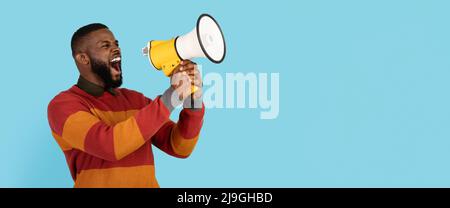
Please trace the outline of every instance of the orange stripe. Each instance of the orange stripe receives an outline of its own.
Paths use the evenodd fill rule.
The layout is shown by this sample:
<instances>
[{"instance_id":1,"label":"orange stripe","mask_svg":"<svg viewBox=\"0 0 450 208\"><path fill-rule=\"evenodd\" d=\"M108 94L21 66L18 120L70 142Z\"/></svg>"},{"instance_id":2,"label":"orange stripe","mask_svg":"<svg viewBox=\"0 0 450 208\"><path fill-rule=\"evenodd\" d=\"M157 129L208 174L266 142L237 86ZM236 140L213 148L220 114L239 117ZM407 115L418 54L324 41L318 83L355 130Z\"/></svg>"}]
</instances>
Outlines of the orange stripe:
<instances>
[{"instance_id":1,"label":"orange stripe","mask_svg":"<svg viewBox=\"0 0 450 208\"><path fill-rule=\"evenodd\" d=\"M69 116L64 124L62 135L62 137L66 141L73 147L84 151L84 147L85 137L89 130L95 123L99 122L98 118L97 118L88 112L83 111L79 111Z\"/></svg>"},{"instance_id":2,"label":"orange stripe","mask_svg":"<svg viewBox=\"0 0 450 208\"><path fill-rule=\"evenodd\" d=\"M125 156L137 149L145 143L145 141L141 133L138 125L134 117L124 122L120 123L115 126L113 130L114 144L114 150L116 159L120 160Z\"/></svg>"},{"instance_id":3,"label":"orange stripe","mask_svg":"<svg viewBox=\"0 0 450 208\"><path fill-rule=\"evenodd\" d=\"M84 170L80 172L77 176L75 183L75 188L109 187L124 188L128 187L143 188L159 188L155 175L155 170L153 165L144 165L142 166L127 167L123 167L104 169L98 169Z\"/></svg>"},{"instance_id":4,"label":"orange stripe","mask_svg":"<svg viewBox=\"0 0 450 208\"><path fill-rule=\"evenodd\" d=\"M54 132L52 130L52 135L55 139L58 144L63 151L71 150L72 149L70 145L62 139L62 137L58 135Z\"/></svg>"},{"instance_id":5,"label":"orange stripe","mask_svg":"<svg viewBox=\"0 0 450 208\"><path fill-rule=\"evenodd\" d=\"M139 110L118 111L103 111L96 108L91 108L90 111L97 117L102 121L108 125L114 125L129 118L130 117L135 115Z\"/></svg>"},{"instance_id":6,"label":"orange stripe","mask_svg":"<svg viewBox=\"0 0 450 208\"><path fill-rule=\"evenodd\" d=\"M189 156L192 152L194 149L199 137L199 135L198 135L191 139L186 139L181 135L177 125L174 125L171 135L171 139L170 139L172 147L175 153L182 156Z\"/></svg>"},{"instance_id":7,"label":"orange stripe","mask_svg":"<svg viewBox=\"0 0 450 208\"><path fill-rule=\"evenodd\" d=\"M103 111L96 108L91 108L90 111L94 113L98 118L106 124L111 126L115 125L113 133L114 147L114 151L116 159L120 159L129 153L141 146L145 142L142 136L138 126L135 119L133 118L124 123L120 123L135 115L139 110L117 111Z\"/></svg>"}]
</instances>

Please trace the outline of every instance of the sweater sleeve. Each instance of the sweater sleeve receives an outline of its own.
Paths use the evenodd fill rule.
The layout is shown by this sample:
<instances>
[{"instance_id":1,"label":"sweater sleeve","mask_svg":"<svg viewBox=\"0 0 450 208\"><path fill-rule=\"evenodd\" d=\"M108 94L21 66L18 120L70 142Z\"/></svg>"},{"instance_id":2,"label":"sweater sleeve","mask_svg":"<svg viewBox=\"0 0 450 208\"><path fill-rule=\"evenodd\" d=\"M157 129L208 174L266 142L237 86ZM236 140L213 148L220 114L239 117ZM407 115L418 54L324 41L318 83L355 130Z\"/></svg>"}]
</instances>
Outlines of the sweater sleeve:
<instances>
[{"instance_id":1,"label":"sweater sleeve","mask_svg":"<svg viewBox=\"0 0 450 208\"><path fill-rule=\"evenodd\" d=\"M56 96L50 103L48 107L48 119L53 135L63 150L77 149L97 157L110 161L114 161L119 160L132 153L139 148L155 135L161 127L169 121L169 112L160 99L158 98L152 101L134 115L127 119L114 125L108 125L91 113L89 107L80 100L72 96Z\"/></svg>"},{"instance_id":2,"label":"sweater sleeve","mask_svg":"<svg viewBox=\"0 0 450 208\"><path fill-rule=\"evenodd\" d=\"M200 131L202 127L203 121L203 117L205 112L205 108L203 104L201 110L183 109L180 113L178 122L176 123L170 120L163 125L160 130L156 133L152 139L152 144L154 145L166 153L175 157L182 158L187 158L191 154L194 149L199 138Z\"/></svg>"}]
</instances>

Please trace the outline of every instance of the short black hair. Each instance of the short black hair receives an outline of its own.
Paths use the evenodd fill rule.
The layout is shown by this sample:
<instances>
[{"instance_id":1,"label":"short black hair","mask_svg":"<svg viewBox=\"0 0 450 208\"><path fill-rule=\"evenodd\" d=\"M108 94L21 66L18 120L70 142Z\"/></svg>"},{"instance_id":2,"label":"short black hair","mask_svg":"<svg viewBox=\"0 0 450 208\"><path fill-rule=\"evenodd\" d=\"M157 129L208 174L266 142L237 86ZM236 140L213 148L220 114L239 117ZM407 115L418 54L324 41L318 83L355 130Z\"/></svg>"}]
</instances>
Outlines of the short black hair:
<instances>
[{"instance_id":1,"label":"short black hair","mask_svg":"<svg viewBox=\"0 0 450 208\"><path fill-rule=\"evenodd\" d=\"M74 33L71 39L71 45L72 55L74 56L77 51L78 47L80 44L82 39L90 33L101 29L109 29L106 25L99 23L91 23L80 28Z\"/></svg>"}]
</instances>

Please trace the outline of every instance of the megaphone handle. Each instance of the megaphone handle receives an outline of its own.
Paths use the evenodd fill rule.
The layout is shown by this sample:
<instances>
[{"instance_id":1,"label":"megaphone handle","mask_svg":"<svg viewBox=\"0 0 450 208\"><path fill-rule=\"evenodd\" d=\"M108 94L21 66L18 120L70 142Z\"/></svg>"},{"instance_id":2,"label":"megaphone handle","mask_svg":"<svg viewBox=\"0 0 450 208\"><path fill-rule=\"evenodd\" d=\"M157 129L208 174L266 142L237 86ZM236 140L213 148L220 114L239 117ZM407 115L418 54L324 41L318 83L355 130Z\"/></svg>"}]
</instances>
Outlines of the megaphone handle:
<instances>
[{"instance_id":1,"label":"megaphone handle","mask_svg":"<svg viewBox=\"0 0 450 208\"><path fill-rule=\"evenodd\" d=\"M191 108L194 108L194 103L195 105L194 100L194 96L192 92L190 96L191 102Z\"/></svg>"},{"instance_id":2,"label":"megaphone handle","mask_svg":"<svg viewBox=\"0 0 450 208\"><path fill-rule=\"evenodd\" d=\"M198 87L194 85L191 85L191 92L190 96L191 102L191 108L194 108L195 106L194 98L194 94L198 89Z\"/></svg>"}]
</instances>

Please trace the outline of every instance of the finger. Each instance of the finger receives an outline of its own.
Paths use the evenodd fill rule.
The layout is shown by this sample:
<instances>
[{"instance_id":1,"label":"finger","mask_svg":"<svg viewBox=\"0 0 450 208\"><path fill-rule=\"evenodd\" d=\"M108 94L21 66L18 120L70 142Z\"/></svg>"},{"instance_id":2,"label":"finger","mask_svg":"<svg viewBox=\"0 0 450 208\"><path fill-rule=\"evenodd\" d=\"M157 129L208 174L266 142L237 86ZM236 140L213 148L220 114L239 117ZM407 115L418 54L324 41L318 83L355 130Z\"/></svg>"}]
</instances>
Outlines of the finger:
<instances>
[{"instance_id":1,"label":"finger","mask_svg":"<svg viewBox=\"0 0 450 208\"><path fill-rule=\"evenodd\" d=\"M192 62L189 60L183 60L180 62L180 66L181 64L183 66L188 64Z\"/></svg>"},{"instance_id":2,"label":"finger","mask_svg":"<svg viewBox=\"0 0 450 208\"><path fill-rule=\"evenodd\" d=\"M196 79L196 76L195 75L187 75L190 77L188 78L192 80Z\"/></svg>"},{"instance_id":3,"label":"finger","mask_svg":"<svg viewBox=\"0 0 450 208\"><path fill-rule=\"evenodd\" d=\"M197 67L197 65L192 63L188 63L190 64L187 64L187 68L188 67L192 69L196 69Z\"/></svg>"},{"instance_id":4,"label":"finger","mask_svg":"<svg viewBox=\"0 0 450 208\"><path fill-rule=\"evenodd\" d=\"M171 85L175 91L178 91L182 83L182 81L180 80L174 80L176 81L172 81L171 84Z\"/></svg>"},{"instance_id":5,"label":"finger","mask_svg":"<svg viewBox=\"0 0 450 208\"><path fill-rule=\"evenodd\" d=\"M188 89L184 89L182 92L182 96L184 100L185 99L191 95L191 91L190 88L186 88Z\"/></svg>"},{"instance_id":6,"label":"finger","mask_svg":"<svg viewBox=\"0 0 450 208\"><path fill-rule=\"evenodd\" d=\"M192 73L194 74L186 74L186 76L190 77L188 78L192 80L199 79L201 80L201 78L198 74Z\"/></svg>"},{"instance_id":7,"label":"finger","mask_svg":"<svg viewBox=\"0 0 450 208\"><path fill-rule=\"evenodd\" d=\"M195 83L191 85L199 89L202 89L202 84L200 83Z\"/></svg>"},{"instance_id":8,"label":"finger","mask_svg":"<svg viewBox=\"0 0 450 208\"><path fill-rule=\"evenodd\" d=\"M190 71L188 72L195 70L197 70L197 65L188 63L189 64L181 65L180 66L180 71Z\"/></svg>"},{"instance_id":9,"label":"finger","mask_svg":"<svg viewBox=\"0 0 450 208\"><path fill-rule=\"evenodd\" d=\"M196 79L192 82L190 82L194 85L200 87L202 87L202 81L198 79Z\"/></svg>"},{"instance_id":10,"label":"finger","mask_svg":"<svg viewBox=\"0 0 450 208\"><path fill-rule=\"evenodd\" d=\"M192 77L189 75L187 74L189 73L183 72L182 73L183 78L189 81L192 81L194 77Z\"/></svg>"},{"instance_id":11,"label":"finger","mask_svg":"<svg viewBox=\"0 0 450 208\"><path fill-rule=\"evenodd\" d=\"M177 88L183 84L184 81L186 83L190 83L190 79L186 73L187 72L180 72L182 73L177 73L172 76L171 79L171 84L176 88ZM181 82L182 80L183 82Z\"/></svg>"},{"instance_id":12,"label":"finger","mask_svg":"<svg viewBox=\"0 0 450 208\"><path fill-rule=\"evenodd\" d=\"M194 75L187 75L190 80L192 81L196 80L200 80L202 79L198 76Z\"/></svg>"},{"instance_id":13,"label":"finger","mask_svg":"<svg viewBox=\"0 0 450 208\"><path fill-rule=\"evenodd\" d=\"M182 85L181 89L183 92L183 96L187 96L190 95L191 91L192 81L190 80L186 80L188 79L184 80L183 87Z\"/></svg>"},{"instance_id":14,"label":"finger","mask_svg":"<svg viewBox=\"0 0 450 208\"><path fill-rule=\"evenodd\" d=\"M202 80L200 76L196 74L190 74L188 75L187 73L186 75L189 79L190 80L193 82L195 80Z\"/></svg>"},{"instance_id":15,"label":"finger","mask_svg":"<svg viewBox=\"0 0 450 208\"><path fill-rule=\"evenodd\" d=\"M184 71L186 70L186 65L189 63L185 60L181 61L180 64L174 69L177 69L177 72Z\"/></svg>"},{"instance_id":16,"label":"finger","mask_svg":"<svg viewBox=\"0 0 450 208\"><path fill-rule=\"evenodd\" d=\"M198 69L194 68L194 69L187 71L186 72L190 75L200 75L200 73Z\"/></svg>"},{"instance_id":17,"label":"finger","mask_svg":"<svg viewBox=\"0 0 450 208\"><path fill-rule=\"evenodd\" d=\"M180 100L184 100L186 97L190 95L190 85L183 84L185 83L184 81L184 83L178 87L175 91L177 92L178 96L178 97ZM189 87L186 87L187 86Z\"/></svg>"},{"instance_id":18,"label":"finger","mask_svg":"<svg viewBox=\"0 0 450 208\"><path fill-rule=\"evenodd\" d=\"M173 85L175 89L179 89L183 84L183 80L182 79L178 79L177 81L176 79Z\"/></svg>"},{"instance_id":19,"label":"finger","mask_svg":"<svg viewBox=\"0 0 450 208\"><path fill-rule=\"evenodd\" d=\"M182 65L177 65L172 72L172 76L173 75L183 70L183 69Z\"/></svg>"},{"instance_id":20,"label":"finger","mask_svg":"<svg viewBox=\"0 0 450 208\"><path fill-rule=\"evenodd\" d=\"M187 72L191 72L193 69L187 65L182 66L180 67L180 71Z\"/></svg>"},{"instance_id":21,"label":"finger","mask_svg":"<svg viewBox=\"0 0 450 208\"><path fill-rule=\"evenodd\" d=\"M198 69L191 69L193 70L185 71L189 74L187 75L194 76L201 76L200 71L199 73Z\"/></svg>"},{"instance_id":22,"label":"finger","mask_svg":"<svg viewBox=\"0 0 450 208\"><path fill-rule=\"evenodd\" d=\"M202 97L203 92L201 88L197 88L199 89L193 94L194 99L198 99Z\"/></svg>"},{"instance_id":23,"label":"finger","mask_svg":"<svg viewBox=\"0 0 450 208\"><path fill-rule=\"evenodd\" d=\"M183 68L183 70L187 71L191 71L196 69L197 67L196 68L197 65L190 63L187 64L182 66Z\"/></svg>"}]
</instances>

